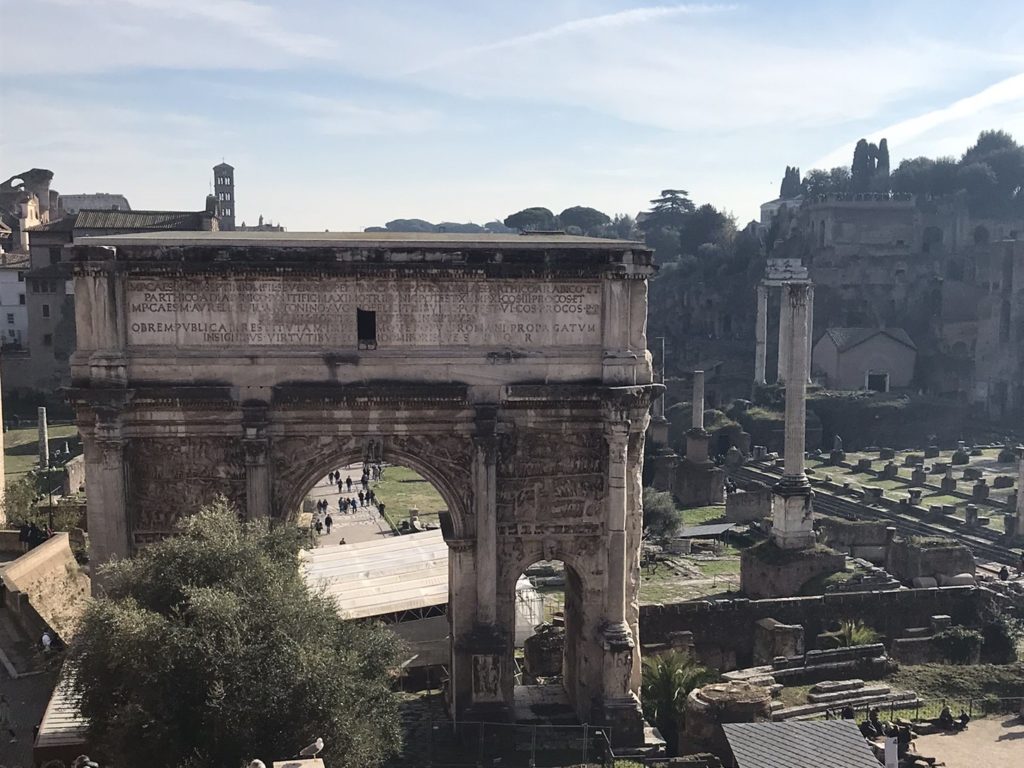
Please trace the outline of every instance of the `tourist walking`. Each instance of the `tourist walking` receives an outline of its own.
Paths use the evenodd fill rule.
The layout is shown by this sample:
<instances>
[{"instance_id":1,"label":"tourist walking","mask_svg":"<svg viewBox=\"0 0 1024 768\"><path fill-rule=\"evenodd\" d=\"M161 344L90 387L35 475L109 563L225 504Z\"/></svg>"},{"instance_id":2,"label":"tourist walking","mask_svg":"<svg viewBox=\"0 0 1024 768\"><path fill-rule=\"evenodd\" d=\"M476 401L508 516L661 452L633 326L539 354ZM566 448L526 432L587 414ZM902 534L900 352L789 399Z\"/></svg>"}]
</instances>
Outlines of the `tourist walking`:
<instances>
[{"instance_id":1,"label":"tourist walking","mask_svg":"<svg viewBox=\"0 0 1024 768\"><path fill-rule=\"evenodd\" d=\"M318 518L315 524L315 529L318 536L323 534L323 523Z\"/></svg>"},{"instance_id":2,"label":"tourist walking","mask_svg":"<svg viewBox=\"0 0 1024 768\"><path fill-rule=\"evenodd\" d=\"M325 526L327 535L330 535L333 522L332 516L328 513L325 518L324 521Z\"/></svg>"},{"instance_id":3,"label":"tourist walking","mask_svg":"<svg viewBox=\"0 0 1024 768\"><path fill-rule=\"evenodd\" d=\"M346 476L345 483L349 492L351 492L352 486L352 480L350 476Z\"/></svg>"},{"instance_id":4,"label":"tourist walking","mask_svg":"<svg viewBox=\"0 0 1024 768\"><path fill-rule=\"evenodd\" d=\"M344 489L342 481L339 479L337 482L337 489L339 494L343 493Z\"/></svg>"},{"instance_id":5,"label":"tourist walking","mask_svg":"<svg viewBox=\"0 0 1024 768\"><path fill-rule=\"evenodd\" d=\"M363 491L359 491L358 493L359 505L361 507L365 506L365 495Z\"/></svg>"}]
</instances>

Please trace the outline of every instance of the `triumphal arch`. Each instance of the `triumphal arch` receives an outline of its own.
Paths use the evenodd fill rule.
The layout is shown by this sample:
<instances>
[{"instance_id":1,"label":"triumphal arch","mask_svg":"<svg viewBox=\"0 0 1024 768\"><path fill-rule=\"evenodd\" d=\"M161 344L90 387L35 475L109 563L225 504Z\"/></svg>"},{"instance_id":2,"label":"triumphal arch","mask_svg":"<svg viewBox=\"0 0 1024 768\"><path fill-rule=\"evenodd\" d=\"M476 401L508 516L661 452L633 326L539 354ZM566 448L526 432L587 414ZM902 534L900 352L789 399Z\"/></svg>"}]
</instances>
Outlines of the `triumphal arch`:
<instances>
[{"instance_id":1,"label":"triumphal arch","mask_svg":"<svg viewBox=\"0 0 1024 768\"><path fill-rule=\"evenodd\" d=\"M73 393L85 450L90 538L96 562L127 555L171 532L176 519L222 493L246 516L288 520L316 480L330 470L367 457L413 466L435 485L449 506L451 660L449 698L457 718L487 720L508 715L513 696L514 583L526 567L541 559L561 559L567 565L565 688L582 722L611 724L619 744L640 741L638 615L642 451L649 404L655 390L645 334L651 253L638 243L559 235L319 234L214 232L125 235L86 239L74 246L77 348L72 361Z\"/></svg>"}]
</instances>

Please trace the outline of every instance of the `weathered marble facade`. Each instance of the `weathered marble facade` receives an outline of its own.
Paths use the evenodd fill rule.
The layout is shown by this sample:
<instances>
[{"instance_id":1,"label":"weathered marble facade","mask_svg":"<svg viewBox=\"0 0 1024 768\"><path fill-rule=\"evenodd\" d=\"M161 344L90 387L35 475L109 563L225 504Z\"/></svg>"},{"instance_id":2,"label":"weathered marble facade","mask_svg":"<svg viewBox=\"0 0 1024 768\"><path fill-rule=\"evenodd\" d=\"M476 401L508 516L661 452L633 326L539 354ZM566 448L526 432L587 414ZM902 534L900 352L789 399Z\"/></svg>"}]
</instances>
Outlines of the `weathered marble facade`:
<instances>
[{"instance_id":1,"label":"weathered marble facade","mask_svg":"<svg viewBox=\"0 0 1024 768\"><path fill-rule=\"evenodd\" d=\"M94 560L125 556L171 530L175 520L222 492L248 516L289 520L314 482L334 467L365 458L411 465L435 485L449 506L451 656L450 703L461 720L507 716L513 695L514 583L526 567L541 559L561 558L567 565L565 685L582 721L611 723L618 743L640 742L638 606L643 437L654 386L646 339L646 281L652 270L649 251L636 243L557 236L404 236L237 233L126 235L91 240L75 247L77 350L72 360L73 390L85 451Z\"/></svg>"}]
</instances>

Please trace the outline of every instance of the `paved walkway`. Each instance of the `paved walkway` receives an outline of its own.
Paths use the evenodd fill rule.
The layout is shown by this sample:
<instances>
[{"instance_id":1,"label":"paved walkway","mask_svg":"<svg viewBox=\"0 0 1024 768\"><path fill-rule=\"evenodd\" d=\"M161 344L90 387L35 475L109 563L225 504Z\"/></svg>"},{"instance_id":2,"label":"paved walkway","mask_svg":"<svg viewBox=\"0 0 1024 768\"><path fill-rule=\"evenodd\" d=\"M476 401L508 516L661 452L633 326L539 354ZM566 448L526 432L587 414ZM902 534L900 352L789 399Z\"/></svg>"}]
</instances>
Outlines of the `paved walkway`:
<instances>
[{"instance_id":1,"label":"paved walkway","mask_svg":"<svg viewBox=\"0 0 1024 768\"><path fill-rule=\"evenodd\" d=\"M1024 764L1024 722L1018 717L999 715L971 721L967 730L959 733L943 733L923 736L913 741L919 753L936 758L950 768L1013 768Z\"/></svg>"},{"instance_id":2,"label":"paved walkway","mask_svg":"<svg viewBox=\"0 0 1024 768\"><path fill-rule=\"evenodd\" d=\"M329 511L333 521L331 533L319 536L317 546L323 546L340 544L342 539L349 543L368 541L383 536L390 536L394 534L375 506L369 505L345 513L339 512L338 503L339 498L358 500L358 493L361 488L360 480L362 472L362 464L341 468L342 480L347 476L353 479L352 492L339 493L335 484L330 484L322 477L307 496L315 502L325 498L330 504ZM371 480L370 489L375 485Z\"/></svg>"}]
</instances>

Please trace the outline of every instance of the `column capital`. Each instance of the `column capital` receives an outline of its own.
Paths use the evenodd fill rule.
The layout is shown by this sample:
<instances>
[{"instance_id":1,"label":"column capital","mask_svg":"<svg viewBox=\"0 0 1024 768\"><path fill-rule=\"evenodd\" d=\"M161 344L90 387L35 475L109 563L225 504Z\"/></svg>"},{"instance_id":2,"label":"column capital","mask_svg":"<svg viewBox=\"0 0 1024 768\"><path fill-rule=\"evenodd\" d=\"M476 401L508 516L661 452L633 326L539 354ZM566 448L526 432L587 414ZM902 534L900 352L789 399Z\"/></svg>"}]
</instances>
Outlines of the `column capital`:
<instances>
[{"instance_id":1,"label":"column capital","mask_svg":"<svg viewBox=\"0 0 1024 768\"><path fill-rule=\"evenodd\" d=\"M631 432L630 427L630 422L628 421L605 422L604 427L604 437L609 447L613 454L619 451L623 453L623 461L629 438Z\"/></svg>"},{"instance_id":2,"label":"column capital","mask_svg":"<svg viewBox=\"0 0 1024 768\"><path fill-rule=\"evenodd\" d=\"M258 437L260 438L247 438L242 441L244 456L246 466L261 466L266 464L269 451L269 444L266 438Z\"/></svg>"},{"instance_id":3,"label":"column capital","mask_svg":"<svg viewBox=\"0 0 1024 768\"><path fill-rule=\"evenodd\" d=\"M487 465L492 465L496 463L498 450L498 440L496 434L475 434L472 439L475 448L482 457Z\"/></svg>"}]
</instances>

